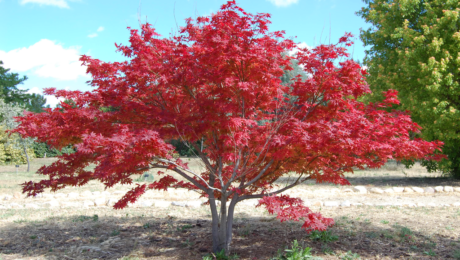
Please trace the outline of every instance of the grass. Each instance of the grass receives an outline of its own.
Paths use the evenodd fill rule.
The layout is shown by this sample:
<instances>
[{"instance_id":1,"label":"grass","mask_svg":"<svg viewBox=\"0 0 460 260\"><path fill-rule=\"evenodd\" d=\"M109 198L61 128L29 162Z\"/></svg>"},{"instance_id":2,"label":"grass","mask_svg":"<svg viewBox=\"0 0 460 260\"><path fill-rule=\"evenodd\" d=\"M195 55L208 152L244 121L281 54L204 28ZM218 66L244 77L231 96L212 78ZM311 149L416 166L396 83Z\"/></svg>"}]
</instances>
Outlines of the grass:
<instances>
[{"instance_id":1,"label":"grass","mask_svg":"<svg viewBox=\"0 0 460 260\"><path fill-rule=\"evenodd\" d=\"M460 249L456 250L453 252L453 257L456 259L460 259Z\"/></svg>"},{"instance_id":2,"label":"grass","mask_svg":"<svg viewBox=\"0 0 460 260\"><path fill-rule=\"evenodd\" d=\"M31 170L29 173L25 172L27 165L20 165L17 176L15 165L0 166L0 187L1 193L12 194L16 192L21 192L20 184L31 180L36 181L44 179L43 177L34 173L43 165L51 165L57 158L38 158L31 161ZM352 183L361 185L365 184L385 186L389 184L381 181L390 178L400 178L406 176L402 172L403 166L391 162L379 169L367 170L358 170L353 174L346 174ZM91 181L83 187L68 187L60 192L64 193L77 192L81 192L85 190L94 191L104 191L104 186L97 181ZM428 173L426 169L417 164L413 168L404 170L408 177L432 177L437 175L432 173ZM134 184L130 186L134 187L136 183L140 183L151 182L155 179L156 171L150 171L147 178L142 175L133 175L132 177ZM197 158L184 158L183 160L188 163L190 169L196 172L200 172L205 168ZM307 181L301 186L311 186L327 188L341 187L338 185L326 183L318 185L313 181ZM290 178L295 174L289 174L280 178L276 183L281 184ZM126 190L129 186L116 185L108 191L122 190ZM175 173L166 171L178 180L183 180L183 178ZM87 170L94 169L94 165L87 167Z\"/></svg>"},{"instance_id":3,"label":"grass","mask_svg":"<svg viewBox=\"0 0 460 260\"><path fill-rule=\"evenodd\" d=\"M293 240L291 248L287 248L283 250L279 250L277 254L278 255L271 259L274 260L297 260L316 259L323 259L321 258L317 258L312 255L310 247L306 247L300 246L297 240Z\"/></svg>"},{"instance_id":4,"label":"grass","mask_svg":"<svg viewBox=\"0 0 460 260\"><path fill-rule=\"evenodd\" d=\"M315 230L310 233L309 238L313 240L321 241L323 243L328 243L337 241L340 238L336 235L334 235L330 232L332 231L317 231Z\"/></svg>"},{"instance_id":5,"label":"grass","mask_svg":"<svg viewBox=\"0 0 460 260\"><path fill-rule=\"evenodd\" d=\"M197 209L176 207L158 209L146 208L128 208L121 210L114 210L110 208L16 209L0 209L0 259L45 258L63 259L63 255L73 258L83 257L82 253L76 251L80 246L101 246L107 244L106 252L110 252L111 256L98 252L84 252L84 259L112 258L117 259L202 259L207 256L216 259L217 255L210 254L210 211L205 206ZM323 257L327 259L375 259L387 255L398 259L398 251L409 252L419 258L429 256L441 259L446 258L445 252L449 251L452 257L460 259L459 237L460 223L460 210L456 208L422 208L384 207L312 208L327 217L334 217L336 225L328 231L313 233L309 237L301 227L302 223L292 222L279 223L262 208L256 208L238 205L236 209L234 235L232 246L232 256L238 255L238 259L270 259L274 257L292 257L293 255L309 257ZM12 193L20 191L19 184L27 180L41 180L39 175L19 171L18 175L8 167L0 167L0 193ZM393 171L391 167L380 171L359 171L353 181L360 183L367 181L368 185L379 185L382 179L398 176L398 168ZM71 187L61 192L104 191L100 183L91 182L85 187ZM51 164L55 159L49 158L41 161L34 161L32 167L33 172L43 164ZM152 181L139 175L133 177L136 182ZM194 158L189 161L193 169L198 170L199 166ZM109 191L119 190L128 190L126 186L117 185ZM335 185L317 185L327 189L335 188ZM409 171L407 179L417 174ZM378 244L389 245L384 247L372 247ZM305 248L310 248L310 254L305 254ZM280 249L284 244L289 247ZM308 183L304 187L316 184ZM294 240L297 244L294 248Z\"/></svg>"},{"instance_id":6,"label":"grass","mask_svg":"<svg viewBox=\"0 0 460 260\"><path fill-rule=\"evenodd\" d=\"M229 256L225 255L225 251L223 250L219 252L214 254L214 253L209 254L203 257L202 259L205 260L234 260L239 259L239 256L237 254L231 255Z\"/></svg>"},{"instance_id":7,"label":"grass","mask_svg":"<svg viewBox=\"0 0 460 260\"><path fill-rule=\"evenodd\" d=\"M9 194L13 194L16 192L21 192L21 184L27 181L37 181L45 179L45 177L34 173L42 166L51 164L57 160L56 158L37 158L31 161L31 165L30 172L26 172L27 165L20 165L17 175L15 165L6 165L0 166L0 193ZM109 191L121 190L125 190L129 187L134 187L138 183L150 182L154 180L157 171L148 171L149 177L146 178L142 175L133 175L132 178L134 182L132 185L116 185ZM83 187L67 187L59 192L63 193L80 192L87 190L92 191L104 191L104 185L97 181L91 181ZM194 158L184 158L185 162L187 162L191 170L197 172L201 172L204 168L198 160ZM179 180L183 180L183 178L175 173L170 171L165 171ZM93 165L86 168L86 170L91 170L96 167Z\"/></svg>"},{"instance_id":8,"label":"grass","mask_svg":"<svg viewBox=\"0 0 460 260\"><path fill-rule=\"evenodd\" d=\"M71 244L60 244L62 241L74 240L73 245L98 245L106 241L119 240L120 245L112 247L120 250L116 258L129 257L148 258L149 250L165 259L201 259L210 251L201 253L197 249L210 247L208 234L210 226L210 219L208 210L198 214L193 209L182 208L159 209L154 211L140 208L131 208L115 211L108 208L36 210L23 209L14 211L26 222L13 222L19 217L12 214L1 222L0 243L3 249L1 253L11 250L8 255L20 258L28 252L18 253L13 247L2 245L8 240L16 244L36 242L23 247L31 250L31 256L43 254L58 257ZM452 248L452 252L459 249L458 236L454 231L434 229L425 229L435 225L454 212L451 208L433 209L431 219L422 220L415 218L419 212L408 210L403 214L394 208L384 212L372 207L359 209L355 208L348 208L340 210L328 209L322 212L325 216L334 217L337 222L342 221L345 225L334 227L326 232L318 232L316 238L307 235L300 227L301 223L292 222L288 225L274 220L263 210L258 209L249 215L244 208L238 208L234 239L232 243L232 255L236 253L240 259L251 259L256 256L260 259L268 259L281 256L277 253L284 241L289 247L281 249L281 253L287 256L285 249L293 250L292 241L297 240L298 249L310 247L312 256L330 259L370 259L378 255L382 256L387 248L403 248L402 250L421 257L435 254L441 259L446 256L436 250L440 248ZM397 224L383 226L379 223L382 218ZM367 243L384 244L389 246L380 248L369 247ZM366 211L366 218L370 219L372 223L364 225L362 209ZM88 253L88 259L100 258L104 256L93 253ZM46 251L52 247L46 247L46 240L54 244L52 252ZM241 235L238 230L246 229L250 231ZM182 217L168 217L175 212ZM357 241L361 241L362 247L356 249ZM403 239L407 235L413 236L413 240ZM155 251L149 248L149 244L154 245ZM68 257L77 256L69 251ZM97 221L92 220L96 214L98 216ZM172 246L176 249L168 251ZM137 239L138 245L133 244ZM189 257L190 252L194 257ZM457 222L452 224L458 226ZM350 236L351 231L354 235Z\"/></svg>"},{"instance_id":9,"label":"grass","mask_svg":"<svg viewBox=\"0 0 460 260\"><path fill-rule=\"evenodd\" d=\"M342 255L340 259L343 260L350 260L361 259L360 255L356 253L353 253L352 251L348 251L343 255Z\"/></svg>"}]
</instances>

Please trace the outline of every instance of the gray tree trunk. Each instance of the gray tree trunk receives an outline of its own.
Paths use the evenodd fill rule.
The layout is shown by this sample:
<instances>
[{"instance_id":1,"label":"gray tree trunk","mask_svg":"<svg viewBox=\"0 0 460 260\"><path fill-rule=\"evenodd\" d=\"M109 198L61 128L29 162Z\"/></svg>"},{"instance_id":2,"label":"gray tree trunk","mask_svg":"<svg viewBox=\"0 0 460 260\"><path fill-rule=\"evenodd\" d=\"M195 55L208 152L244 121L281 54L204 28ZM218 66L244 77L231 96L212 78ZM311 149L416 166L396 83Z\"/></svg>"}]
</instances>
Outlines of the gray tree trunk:
<instances>
[{"instance_id":1,"label":"gray tree trunk","mask_svg":"<svg viewBox=\"0 0 460 260\"><path fill-rule=\"evenodd\" d=\"M224 250L227 256L230 252L230 246L232 238L232 233L234 214L234 208L238 201L238 194L232 198L232 199L227 209L227 197L222 197L220 201L221 202L220 209L220 214L218 214L216 203L214 196L210 197L210 204L212 215L212 250L215 254Z\"/></svg>"},{"instance_id":2,"label":"gray tree trunk","mask_svg":"<svg viewBox=\"0 0 460 260\"><path fill-rule=\"evenodd\" d=\"M23 148L26 158L28 167L27 168L27 172L31 171L30 170L30 164L29 157L27 152L26 145L25 146L24 142L22 142L23 146Z\"/></svg>"}]
</instances>

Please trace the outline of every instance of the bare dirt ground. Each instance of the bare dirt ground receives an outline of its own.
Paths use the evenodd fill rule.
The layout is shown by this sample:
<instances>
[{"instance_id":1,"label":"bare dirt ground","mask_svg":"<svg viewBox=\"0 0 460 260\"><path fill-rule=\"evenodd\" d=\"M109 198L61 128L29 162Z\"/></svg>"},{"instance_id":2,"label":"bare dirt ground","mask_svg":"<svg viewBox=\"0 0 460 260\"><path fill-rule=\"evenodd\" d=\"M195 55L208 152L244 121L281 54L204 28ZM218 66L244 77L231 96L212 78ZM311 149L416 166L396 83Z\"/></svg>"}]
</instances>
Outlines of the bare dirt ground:
<instances>
[{"instance_id":1,"label":"bare dirt ground","mask_svg":"<svg viewBox=\"0 0 460 260\"><path fill-rule=\"evenodd\" d=\"M189 208L171 206L167 208L127 208L119 211L108 207L96 208L37 209L0 209L0 259L200 259L210 253L210 212L207 207ZM271 259L296 239L302 247L311 247L313 255L325 259L370 259L460 259L460 207L419 207L413 208L394 206L364 206L327 208L323 207L311 207L313 211L319 211L325 216L334 218L336 225L330 229L331 234L337 236L337 241L314 240L300 227L302 223L292 222L281 223L263 209L245 205L237 206L235 225L233 230L232 253L238 255L240 259ZM358 171L348 179L352 184L370 187L403 186L460 186L459 181L426 173L423 168L407 171L397 166L389 165L384 169L375 171ZM16 180L12 177L15 169L0 167L0 171L11 177L0 177L0 193L9 193L20 189L17 185L28 178L38 179L31 174L19 173ZM411 194L402 198L423 198L441 203L447 199L459 201L459 193L449 194L419 195ZM335 185L306 183L302 188L315 189L333 189ZM379 201L383 195L365 195L368 201ZM307 199L323 199L310 193ZM90 189L100 189L99 184L91 184ZM332 194L328 194L326 199L338 199ZM352 195L347 199L359 199L360 195ZM40 162L51 163L52 159ZM35 170L41 163L36 162Z\"/></svg>"}]
</instances>

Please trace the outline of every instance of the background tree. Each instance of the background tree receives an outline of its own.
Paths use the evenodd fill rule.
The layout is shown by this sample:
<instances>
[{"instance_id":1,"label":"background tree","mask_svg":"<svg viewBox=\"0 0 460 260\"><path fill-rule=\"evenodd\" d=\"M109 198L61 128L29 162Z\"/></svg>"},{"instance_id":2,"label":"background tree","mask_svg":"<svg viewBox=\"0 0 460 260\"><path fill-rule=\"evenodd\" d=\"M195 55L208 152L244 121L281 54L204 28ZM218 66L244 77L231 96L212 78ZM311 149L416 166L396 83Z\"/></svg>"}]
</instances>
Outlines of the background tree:
<instances>
[{"instance_id":1,"label":"background tree","mask_svg":"<svg viewBox=\"0 0 460 260\"><path fill-rule=\"evenodd\" d=\"M31 93L25 93L29 90L18 89L18 85L23 84L26 79L27 81L27 76L20 77L18 73L14 73L10 72L9 73L10 69L4 69L2 60L0 63L0 96L4 101L6 103L25 107L29 111L35 112L37 113L42 112L45 107L46 102L46 98L39 94Z\"/></svg>"},{"instance_id":2,"label":"background tree","mask_svg":"<svg viewBox=\"0 0 460 260\"><path fill-rule=\"evenodd\" d=\"M460 25L459 14L460 2L455 0L410 0L406 1L398 0L365 0L367 6L357 13L372 25L369 29L361 31L361 38L366 46L371 47L366 52L365 64L368 68L367 80L373 93L366 98L371 101L379 100L382 96L382 92L392 88L398 90L402 104L397 107L401 110L411 110L412 119L423 127L423 138L430 140L441 140L445 143L443 151L449 158L440 162L426 161L422 162L430 171L437 170L452 174L455 178L460 178L460 88L459 84L460 76Z\"/></svg>"},{"instance_id":3,"label":"background tree","mask_svg":"<svg viewBox=\"0 0 460 260\"><path fill-rule=\"evenodd\" d=\"M34 142L32 146L35 157L40 158L55 157L63 155L63 154L67 154L74 153L75 151L74 147L69 145L59 150L51 147L45 143L38 142Z\"/></svg>"},{"instance_id":4,"label":"background tree","mask_svg":"<svg viewBox=\"0 0 460 260\"><path fill-rule=\"evenodd\" d=\"M26 98L28 99L26 105L25 103L25 108L29 111L37 113L40 113L44 111L44 108L50 108L50 106L45 104L47 101L45 97L42 95L34 93L30 94L29 93L27 97Z\"/></svg>"},{"instance_id":5,"label":"background tree","mask_svg":"<svg viewBox=\"0 0 460 260\"><path fill-rule=\"evenodd\" d=\"M4 69L2 60L0 63L0 96L4 101L6 103L12 103L18 105L23 105L27 95L26 90L22 90L17 88L17 86L23 83L28 78L25 76L21 77L16 73L11 73L9 69Z\"/></svg>"},{"instance_id":6,"label":"background tree","mask_svg":"<svg viewBox=\"0 0 460 260\"><path fill-rule=\"evenodd\" d=\"M295 80L298 75L304 80L308 77L307 76L306 74L300 66L298 65L299 61L294 59L292 59L289 68L287 68L283 70L283 74L281 77L282 84L287 85L292 84Z\"/></svg>"},{"instance_id":7,"label":"background tree","mask_svg":"<svg viewBox=\"0 0 460 260\"><path fill-rule=\"evenodd\" d=\"M61 103L62 108L48 109L46 113L24 115L17 131L24 137L33 137L56 148L72 145L78 148L74 154L60 156L58 161L41 169L36 173L48 176L45 180L24 183L23 191L31 196L50 188L53 192L68 186L81 186L92 180L99 180L107 187L133 183L133 176L155 168L164 177L149 184L138 185L122 197L114 206L117 210L134 202L148 189L184 188L197 191L207 198L211 210L213 253L223 250L228 253L231 240L235 204L248 199L256 199L281 221L289 220L304 221L303 229L323 230L335 223L332 219L326 218L304 206L302 200L279 194L308 180L341 184L350 184L344 177L344 172L352 172L354 167L380 167L389 159L415 159L429 157L439 148L441 144L409 138L409 131L417 132L419 128L406 114L396 111L387 113L384 109L398 103L395 91L388 91L383 102L365 105L356 99L369 91L361 67L352 60L336 61L348 57L345 47L351 44L348 33L335 45L321 45L311 50L303 48L293 57L280 54L293 50L296 44L284 38L283 32L268 32L269 14L249 14L230 1L210 17L200 17L196 20L188 19L178 35L170 38L161 38L149 24L142 25L142 33L131 29L130 46L117 45L118 50L131 60L124 62L107 63L85 56L80 57L92 76L91 85L97 89L88 92L48 89L45 93L72 100L73 104ZM179 138L195 148L204 167L193 170L173 155L174 147L164 141ZM310 78L297 77L287 86L280 81L284 69L289 69L293 58ZM296 176L279 186L276 181L288 173ZM170 175L171 170L182 177L177 179ZM203 140L203 152L196 144ZM95 165L94 170L88 171L88 164ZM101 107L115 108L104 112Z\"/></svg>"},{"instance_id":8,"label":"background tree","mask_svg":"<svg viewBox=\"0 0 460 260\"><path fill-rule=\"evenodd\" d=\"M33 151L32 146L34 142L32 138L23 138L16 133L10 134L4 130L12 130L16 128L19 124L15 119L15 117L22 116L24 109L18 106L6 103L0 98L0 115L2 119L0 123L1 128L0 129L0 143L4 145L0 148L3 151L0 151L1 157L3 162L7 164L20 163L24 163L24 156L28 166L26 171L29 172L30 170L30 161L31 157L35 157ZM24 153L20 153L21 149Z\"/></svg>"}]
</instances>

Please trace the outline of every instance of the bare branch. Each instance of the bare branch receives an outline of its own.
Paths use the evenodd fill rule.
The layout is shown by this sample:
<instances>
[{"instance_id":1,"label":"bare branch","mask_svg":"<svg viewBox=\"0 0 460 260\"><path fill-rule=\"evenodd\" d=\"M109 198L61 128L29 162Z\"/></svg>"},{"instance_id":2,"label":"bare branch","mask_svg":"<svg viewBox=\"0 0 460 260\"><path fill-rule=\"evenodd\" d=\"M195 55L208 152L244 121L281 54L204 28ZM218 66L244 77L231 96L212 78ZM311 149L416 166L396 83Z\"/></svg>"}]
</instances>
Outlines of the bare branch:
<instances>
[{"instance_id":1,"label":"bare branch","mask_svg":"<svg viewBox=\"0 0 460 260\"><path fill-rule=\"evenodd\" d=\"M220 192L222 192L222 191L216 188L212 187L200 176L189 170L183 168L176 163L169 160L164 159L155 157L154 159L158 160L158 161L176 166L176 168L172 169L174 171L182 176L204 191L207 191L206 187L203 186L194 179L189 176L184 172L187 172L193 175L198 178L205 183L210 190L216 190ZM155 164L151 164L156 168L161 168L168 169L168 167L166 166Z\"/></svg>"},{"instance_id":2,"label":"bare branch","mask_svg":"<svg viewBox=\"0 0 460 260\"><path fill-rule=\"evenodd\" d=\"M273 192L264 193L260 194L250 195L245 195L241 197L240 197L239 201L245 200L247 199L262 198L266 196L270 196L281 193L304 182L312 178L311 177L310 175L306 177L301 181L299 183L299 179L297 179L297 181L283 188Z\"/></svg>"},{"instance_id":3,"label":"bare branch","mask_svg":"<svg viewBox=\"0 0 460 260\"><path fill-rule=\"evenodd\" d=\"M243 189L249 186L260 179L269 167L273 164L274 160L272 159L261 171L256 177L247 183L242 186L241 188L243 188Z\"/></svg>"}]
</instances>

